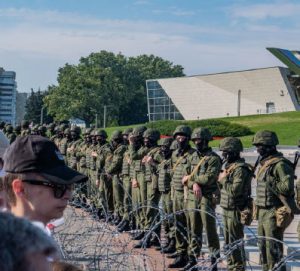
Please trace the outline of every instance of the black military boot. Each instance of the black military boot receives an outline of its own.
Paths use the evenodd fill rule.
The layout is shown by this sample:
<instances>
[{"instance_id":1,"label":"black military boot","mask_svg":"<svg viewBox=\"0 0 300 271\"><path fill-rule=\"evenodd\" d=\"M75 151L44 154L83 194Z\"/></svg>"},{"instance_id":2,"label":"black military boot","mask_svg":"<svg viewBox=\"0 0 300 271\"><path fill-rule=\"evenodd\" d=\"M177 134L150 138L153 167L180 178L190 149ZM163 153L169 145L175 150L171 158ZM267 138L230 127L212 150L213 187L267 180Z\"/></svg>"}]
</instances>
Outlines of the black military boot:
<instances>
[{"instance_id":1,"label":"black military boot","mask_svg":"<svg viewBox=\"0 0 300 271\"><path fill-rule=\"evenodd\" d=\"M162 253L169 254L174 253L176 250L176 242L175 238L172 238L168 246L168 247L162 249Z\"/></svg>"},{"instance_id":2,"label":"black military boot","mask_svg":"<svg viewBox=\"0 0 300 271\"><path fill-rule=\"evenodd\" d=\"M188 260L186 255L185 254L181 254L175 258L174 262L168 265L168 268L181 268L185 266L187 264Z\"/></svg>"},{"instance_id":3,"label":"black military boot","mask_svg":"<svg viewBox=\"0 0 300 271\"><path fill-rule=\"evenodd\" d=\"M133 246L133 248L150 248L151 246L149 238L147 240L143 239L139 241L136 245Z\"/></svg>"},{"instance_id":4,"label":"black military boot","mask_svg":"<svg viewBox=\"0 0 300 271\"><path fill-rule=\"evenodd\" d=\"M178 257L180 255L177 251L169 255L167 255L167 258L174 258L174 259Z\"/></svg>"},{"instance_id":5,"label":"black military boot","mask_svg":"<svg viewBox=\"0 0 300 271\"><path fill-rule=\"evenodd\" d=\"M119 228L118 226L118 231L120 232L129 231L130 229L130 225L128 220L125 220L124 223L123 222Z\"/></svg>"},{"instance_id":6,"label":"black military boot","mask_svg":"<svg viewBox=\"0 0 300 271\"><path fill-rule=\"evenodd\" d=\"M218 270L217 265L218 264L214 265L217 261L217 258L216 257L212 257L211 260L211 264L215 266L211 269L209 270L213 271L217 271Z\"/></svg>"},{"instance_id":7,"label":"black military boot","mask_svg":"<svg viewBox=\"0 0 300 271\"><path fill-rule=\"evenodd\" d=\"M144 237L145 233L144 232L140 232L138 233L132 237L132 240L140 240Z\"/></svg>"},{"instance_id":8,"label":"black military boot","mask_svg":"<svg viewBox=\"0 0 300 271\"><path fill-rule=\"evenodd\" d=\"M119 215L115 215L114 218L113 223L115 226L119 224L121 221L121 217Z\"/></svg>"},{"instance_id":9,"label":"black military boot","mask_svg":"<svg viewBox=\"0 0 300 271\"><path fill-rule=\"evenodd\" d=\"M192 269L197 263L197 261L195 257L189 257L188 263L184 266L184 268L179 271L189 271L194 269Z\"/></svg>"}]
</instances>

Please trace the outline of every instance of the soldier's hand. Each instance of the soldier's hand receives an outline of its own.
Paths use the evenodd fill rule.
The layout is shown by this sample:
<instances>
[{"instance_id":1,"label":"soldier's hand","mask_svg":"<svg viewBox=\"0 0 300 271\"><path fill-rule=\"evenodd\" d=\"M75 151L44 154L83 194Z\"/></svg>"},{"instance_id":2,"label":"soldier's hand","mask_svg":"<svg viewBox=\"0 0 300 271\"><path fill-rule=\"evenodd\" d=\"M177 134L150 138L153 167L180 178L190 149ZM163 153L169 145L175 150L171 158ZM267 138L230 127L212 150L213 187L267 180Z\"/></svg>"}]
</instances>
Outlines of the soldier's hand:
<instances>
[{"instance_id":1,"label":"soldier's hand","mask_svg":"<svg viewBox=\"0 0 300 271\"><path fill-rule=\"evenodd\" d=\"M130 145L133 145L135 140L135 137L131 135L130 134L128 138Z\"/></svg>"},{"instance_id":2,"label":"soldier's hand","mask_svg":"<svg viewBox=\"0 0 300 271\"><path fill-rule=\"evenodd\" d=\"M183 177L182 180L182 184L185 185L186 185L190 177L190 175L187 175Z\"/></svg>"},{"instance_id":3,"label":"soldier's hand","mask_svg":"<svg viewBox=\"0 0 300 271\"><path fill-rule=\"evenodd\" d=\"M151 156L146 156L146 163L152 164L154 161L153 162L153 157Z\"/></svg>"},{"instance_id":4,"label":"soldier's hand","mask_svg":"<svg viewBox=\"0 0 300 271\"><path fill-rule=\"evenodd\" d=\"M99 187L100 185L100 180L98 179L96 179L95 183L96 187Z\"/></svg>"},{"instance_id":5,"label":"soldier's hand","mask_svg":"<svg viewBox=\"0 0 300 271\"><path fill-rule=\"evenodd\" d=\"M136 179L133 179L132 182L132 188L138 188L139 186L139 185Z\"/></svg>"},{"instance_id":6,"label":"soldier's hand","mask_svg":"<svg viewBox=\"0 0 300 271\"><path fill-rule=\"evenodd\" d=\"M193 184L193 189L194 195L195 195L197 199L201 199L202 195L201 187L196 183Z\"/></svg>"},{"instance_id":7,"label":"soldier's hand","mask_svg":"<svg viewBox=\"0 0 300 271\"><path fill-rule=\"evenodd\" d=\"M97 157L97 153L96 152L92 152L91 154L93 157Z\"/></svg>"},{"instance_id":8,"label":"soldier's hand","mask_svg":"<svg viewBox=\"0 0 300 271\"><path fill-rule=\"evenodd\" d=\"M219 174L218 181L219 181L228 175L227 171L225 170L224 170Z\"/></svg>"}]
</instances>

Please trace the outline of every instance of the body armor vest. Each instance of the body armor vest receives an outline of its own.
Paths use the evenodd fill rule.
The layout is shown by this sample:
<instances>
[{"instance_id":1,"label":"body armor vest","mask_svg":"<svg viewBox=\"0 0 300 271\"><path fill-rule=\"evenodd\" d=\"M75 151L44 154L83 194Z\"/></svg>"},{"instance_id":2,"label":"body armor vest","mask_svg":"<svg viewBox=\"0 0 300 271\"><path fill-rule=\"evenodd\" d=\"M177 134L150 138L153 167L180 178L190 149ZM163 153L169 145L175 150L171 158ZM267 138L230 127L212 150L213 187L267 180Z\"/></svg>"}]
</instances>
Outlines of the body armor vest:
<instances>
[{"instance_id":1,"label":"body armor vest","mask_svg":"<svg viewBox=\"0 0 300 271\"><path fill-rule=\"evenodd\" d=\"M263 170L259 170L259 172L257 178L256 199L256 205L263 208L268 208L281 206L282 204L280 200L274 193L272 187L275 187L276 183L275 177L271 174L272 169L277 162L281 161L285 161L285 158L281 157L278 157L278 158L265 167L263 166L260 168ZM266 163L268 162L267 160Z\"/></svg>"},{"instance_id":2,"label":"body armor vest","mask_svg":"<svg viewBox=\"0 0 300 271\"><path fill-rule=\"evenodd\" d=\"M251 195L251 178L243 185L247 186L245 187L243 195L240 195L236 197L233 197L230 195L228 193L223 187L221 190L221 198L220 205L222 208L229 209L234 209L239 208L237 209L242 209L246 206ZM250 166L244 163L235 163L237 164L232 167L234 167L229 174L228 177L229 182L233 183L233 176L234 170L238 168L239 167L243 167L249 170L249 175L251 175L251 170Z\"/></svg>"},{"instance_id":3,"label":"body armor vest","mask_svg":"<svg viewBox=\"0 0 300 271\"><path fill-rule=\"evenodd\" d=\"M171 173L171 161L170 159L168 160L164 160L159 164L158 169L158 186L159 192L167 192L171 190L171 180L172 182Z\"/></svg>"},{"instance_id":4,"label":"body armor vest","mask_svg":"<svg viewBox=\"0 0 300 271\"><path fill-rule=\"evenodd\" d=\"M178 150L174 151L172 155L172 167L173 165L172 172L173 173L172 180L173 186L176 191L183 191L184 187L182 183L182 179L184 176L189 174L188 169L188 155L191 155L194 151L193 149L189 148L180 156L176 156L178 155Z\"/></svg>"},{"instance_id":5,"label":"body armor vest","mask_svg":"<svg viewBox=\"0 0 300 271\"><path fill-rule=\"evenodd\" d=\"M128 151L127 150L124 154L122 164L122 173L121 171L122 176L129 176L130 174L130 165L131 163Z\"/></svg>"}]
</instances>

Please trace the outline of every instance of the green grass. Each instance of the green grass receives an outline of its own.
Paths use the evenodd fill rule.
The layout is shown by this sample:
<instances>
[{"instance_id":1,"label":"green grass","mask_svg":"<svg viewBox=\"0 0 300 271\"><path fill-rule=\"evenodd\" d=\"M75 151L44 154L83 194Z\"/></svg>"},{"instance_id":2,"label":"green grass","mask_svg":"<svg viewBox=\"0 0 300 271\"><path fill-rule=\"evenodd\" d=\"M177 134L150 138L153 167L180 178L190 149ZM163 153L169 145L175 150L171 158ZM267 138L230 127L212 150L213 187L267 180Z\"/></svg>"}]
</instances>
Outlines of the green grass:
<instances>
[{"instance_id":1,"label":"green grass","mask_svg":"<svg viewBox=\"0 0 300 271\"><path fill-rule=\"evenodd\" d=\"M244 125L250 128L254 133L260 130L264 129L273 131L277 133L279 139L280 145L297 145L300 138L300 112L288 112L272 114L236 117L220 118L223 120L227 121L231 123L235 123ZM240 137L245 147L251 147L252 136L243 136L245 137ZM114 127L110 127L106 129L109 135L116 129L120 129L122 130L128 127L133 127L139 125L130 125L132 126ZM219 141L218 140L211 142L211 146L219 146Z\"/></svg>"}]
</instances>

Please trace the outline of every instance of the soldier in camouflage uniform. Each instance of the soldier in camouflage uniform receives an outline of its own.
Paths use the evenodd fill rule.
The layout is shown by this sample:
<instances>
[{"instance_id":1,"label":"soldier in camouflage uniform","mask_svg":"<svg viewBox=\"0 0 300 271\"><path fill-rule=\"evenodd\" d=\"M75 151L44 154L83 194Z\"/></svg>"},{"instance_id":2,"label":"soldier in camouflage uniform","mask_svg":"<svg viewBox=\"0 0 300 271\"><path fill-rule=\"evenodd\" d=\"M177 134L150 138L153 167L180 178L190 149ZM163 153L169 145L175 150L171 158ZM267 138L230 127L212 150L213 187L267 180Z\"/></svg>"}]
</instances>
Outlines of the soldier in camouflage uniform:
<instances>
[{"instance_id":1,"label":"soldier in camouflage uniform","mask_svg":"<svg viewBox=\"0 0 300 271\"><path fill-rule=\"evenodd\" d=\"M122 232L130 230L130 213L132 209L132 194L131 179L130 172L133 172L131 165L131 159L130 161L128 146L129 142L128 138L129 134L133 131L128 129L123 132L123 143L126 147L126 151L124 153L122 163L122 169L121 176L123 184L124 191L123 206L124 213L123 214L123 218L121 222L118 226L118 231Z\"/></svg>"},{"instance_id":2,"label":"soldier in camouflage uniform","mask_svg":"<svg viewBox=\"0 0 300 271\"><path fill-rule=\"evenodd\" d=\"M160 151L161 161L158 165L157 169L158 177L158 190L160 194L160 198L162 206L163 212L163 223L165 234L166 242L163 247L159 248L164 252L172 247L171 253L175 252L175 234L173 226L173 217L171 217L173 210L173 205L171 189L171 183L172 179L171 174L171 159L172 151L170 148L174 138L162 138L160 144Z\"/></svg>"},{"instance_id":3,"label":"soldier in camouflage uniform","mask_svg":"<svg viewBox=\"0 0 300 271\"><path fill-rule=\"evenodd\" d=\"M215 191L218 190L217 180L219 175L222 163L220 158L208 145L212 138L210 131L206 128L194 128L191 138L195 145L196 151L188 157L190 174L184 177L182 181L183 185L187 187L188 191L186 196L187 200L187 209L189 209L187 215L189 234L189 248L188 252L189 260L183 270L190 270L197 262L196 260L200 253L202 246L202 237L203 227L205 227L212 264L216 262L216 258L220 257L220 247L215 218L215 211L216 205L214 195ZM201 211L192 211L195 209L199 209ZM217 270L216 267L211 270Z\"/></svg>"},{"instance_id":4,"label":"soldier in camouflage uniform","mask_svg":"<svg viewBox=\"0 0 300 271\"><path fill-rule=\"evenodd\" d=\"M88 184L88 193L90 201L91 206L93 210L96 208L100 217L102 210L100 209L100 205L98 205L99 201L100 194L99 192L98 175L96 163L97 155L98 141L96 140L96 136L100 134L98 130L93 130L90 135L91 139L91 143L88 147L86 151L86 160L88 171L88 175L89 179Z\"/></svg>"},{"instance_id":5,"label":"soldier in camouflage uniform","mask_svg":"<svg viewBox=\"0 0 300 271\"><path fill-rule=\"evenodd\" d=\"M47 133L46 135L47 131L47 128L44 126L38 126L38 129L37 134L44 137L47 137Z\"/></svg>"},{"instance_id":6,"label":"soldier in camouflage uniform","mask_svg":"<svg viewBox=\"0 0 300 271\"><path fill-rule=\"evenodd\" d=\"M68 145L67 151L67 155L69 164L70 165L68 166L77 171L78 169L77 165L79 160L79 157L77 157L77 152L79 152L79 147L82 142L82 140L80 136L81 132L81 131L80 127L76 126L72 126L70 131L71 135L71 139Z\"/></svg>"},{"instance_id":7,"label":"soldier in camouflage uniform","mask_svg":"<svg viewBox=\"0 0 300 271\"><path fill-rule=\"evenodd\" d=\"M135 223L136 228L140 229L144 228L145 221L145 217L142 212L141 208L142 204L141 194L141 190L145 188L144 175L144 168L141 162L142 158L144 157L147 152L147 148L143 145L143 133L147 128L144 126L135 127L129 137L129 141L128 154L130 163L130 171L132 187L132 207L134 214ZM133 236L133 240L141 240L144 236L144 231Z\"/></svg>"},{"instance_id":8,"label":"soldier in camouflage uniform","mask_svg":"<svg viewBox=\"0 0 300 271\"><path fill-rule=\"evenodd\" d=\"M243 144L238 138L228 137L222 140L220 144L220 150L226 162L225 164L225 168L222 173L221 172L218 179L221 189L221 200L220 205L223 209L223 218L224 230L225 244L229 245L238 240L243 239L244 235L244 226L241 222L241 211L248 207L251 197L251 180L253 176L252 168L249 164L245 163L245 159L241 158L239 153L243 151ZM244 248L240 246L231 253L227 259L227 269L231 271L244 271L246 267L246 260Z\"/></svg>"},{"instance_id":9,"label":"soldier in camouflage uniform","mask_svg":"<svg viewBox=\"0 0 300 271\"><path fill-rule=\"evenodd\" d=\"M12 144L15 140L17 136L16 135L13 130L13 129L12 125L8 125L6 128L6 136L8 139L10 144Z\"/></svg>"},{"instance_id":10,"label":"soldier in camouflage uniform","mask_svg":"<svg viewBox=\"0 0 300 271\"><path fill-rule=\"evenodd\" d=\"M21 126L20 125L16 125L14 129L14 133L15 133L17 137L21 135Z\"/></svg>"},{"instance_id":11,"label":"soldier in camouflage uniform","mask_svg":"<svg viewBox=\"0 0 300 271\"><path fill-rule=\"evenodd\" d=\"M142 209L145 220L144 225L144 230L149 231L154 225L158 218L158 205L160 197L160 194L158 190L158 184L157 167L158 163L162 160L162 158L159 152L160 148L158 147L157 143L160 137L160 131L153 129L149 128L143 133L144 143L144 147L141 149L146 152L141 162L144 167L144 182L140 182L140 189L142 204L148 207ZM152 240L150 240L151 234L147 234L147 239L141 241L133 247L138 248L145 247L149 247L153 245L159 246L159 241L157 237L161 229L156 228Z\"/></svg>"},{"instance_id":12,"label":"soldier in camouflage uniform","mask_svg":"<svg viewBox=\"0 0 300 271\"><path fill-rule=\"evenodd\" d=\"M283 244L282 244L285 227L278 226L276 218L277 211L282 207L286 207L286 205L281 198L294 201L294 173L293 164L277 151L276 147L279 143L277 136L274 132L265 130L257 132L254 137L252 143L256 148L261 158L260 161L260 165L256 177L257 181L256 198L258 225L258 235L267 238L265 239L259 240L259 244L262 268L264 271L273 269L276 263L280 262L280 261L283 256ZM279 270L286 270L285 264ZM276 239L280 241L271 240L273 239Z\"/></svg>"},{"instance_id":13,"label":"soldier in camouflage uniform","mask_svg":"<svg viewBox=\"0 0 300 271\"><path fill-rule=\"evenodd\" d=\"M189 158L194 152L194 151L189 144L189 142L191 135L191 131L190 127L184 125L180 125L174 131L173 135L176 140L178 144L178 149L172 153L171 161L172 169L172 187L174 191L173 205L173 209L174 213L179 212L175 216L175 228L176 246L176 250L175 254L171 254L168 258L176 258L172 264L169 264L169 268L180 268L185 266L188 262L187 252L188 246L187 241L188 235L186 230L187 224L187 218L183 210L187 209L186 208L186 202L184 194L184 186L182 183L182 178L190 173L189 168L188 162Z\"/></svg>"},{"instance_id":14,"label":"soldier in camouflage uniform","mask_svg":"<svg viewBox=\"0 0 300 271\"><path fill-rule=\"evenodd\" d=\"M113 197L114 207L114 217L113 224L118 225L121 221L123 217L124 212L123 205L124 192L123 185L121 177L123 157L124 153L127 149L125 145L121 144L123 143L122 132L117 130L112 133L111 140L111 144L113 152L113 155L110 163L106 163L105 168L105 172L108 179L112 180Z\"/></svg>"},{"instance_id":15,"label":"soldier in camouflage uniform","mask_svg":"<svg viewBox=\"0 0 300 271\"><path fill-rule=\"evenodd\" d=\"M47 136L50 140L55 134L55 130L56 126L55 123L50 123L47 127Z\"/></svg>"},{"instance_id":16,"label":"soldier in camouflage uniform","mask_svg":"<svg viewBox=\"0 0 300 271\"><path fill-rule=\"evenodd\" d=\"M29 122L24 120L21 122L21 129L22 127L21 136L30 135L31 133L29 126Z\"/></svg>"},{"instance_id":17,"label":"soldier in camouflage uniform","mask_svg":"<svg viewBox=\"0 0 300 271\"><path fill-rule=\"evenodd\" d=\"M59 150L63 156L66 164L68 165L67 155L67 151L68 145L71 140L71 135L70 130L71 129L67 128L63 131L63 137L59 142L57 146L58 146Z\"/></svg>"},{"instance_id":18,"label":"soldier in camouflage uniform","mask_svg":"<svg viewBox=\"0 0 300 271\"><path fill-rule=\"evenodd\" d=\"M99 131L95 133L97 143L98 142L96 151L92 154L96 156L96 161L97 179L96 184L98 185L99 193L98 201L99 201L101 207L107 221L111 222L113 219L113 213L114 209L113 202L112 179L105 173L105 169L111 162L113 157L112 153L112 149L109 143L106 141L107 137L107 133L103 130L99 130ZM101 216L100 214L99 212L99 216Z\"/></svg>"}]
</instances>

